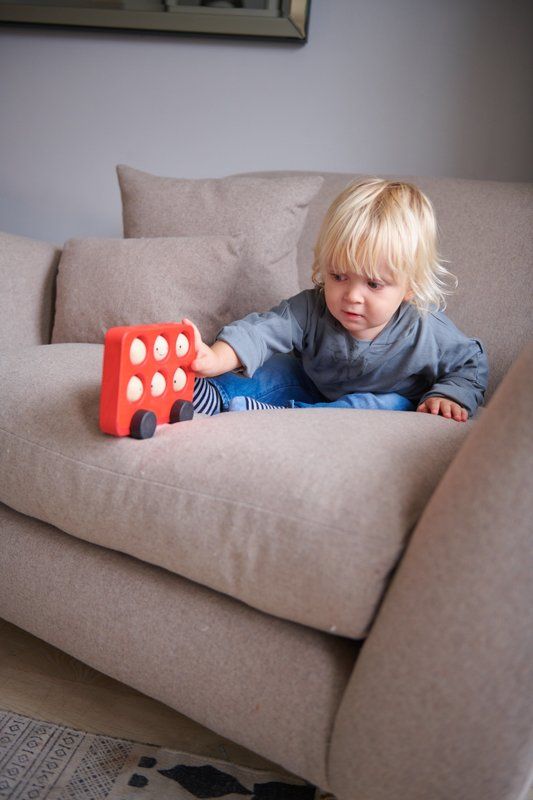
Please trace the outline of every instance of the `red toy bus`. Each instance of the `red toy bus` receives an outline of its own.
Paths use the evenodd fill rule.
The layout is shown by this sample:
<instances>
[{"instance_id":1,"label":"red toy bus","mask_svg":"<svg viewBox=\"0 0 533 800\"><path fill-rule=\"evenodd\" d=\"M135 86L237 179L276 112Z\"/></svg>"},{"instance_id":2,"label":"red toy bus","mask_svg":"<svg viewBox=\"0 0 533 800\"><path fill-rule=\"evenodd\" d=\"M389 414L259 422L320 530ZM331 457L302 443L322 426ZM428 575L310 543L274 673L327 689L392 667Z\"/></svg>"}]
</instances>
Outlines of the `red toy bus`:
<instances>
[{"instance_id":1,"label":"red toy bus","mask_svg":"<svg viewBox=\"0 0 533 800\"><path fill-rule=\"evenodd\" d=\"M171 423L192 419L194 413L192 403L194 387L194 374L189 368L195 356L193 327L179 322L158 324L114 327L108 330L105 337L102 384L100 402L100 427L103 432L117 436L131 436L138 439L150 438L154 433L158 424Z\"/></svg>"}]
</instances>

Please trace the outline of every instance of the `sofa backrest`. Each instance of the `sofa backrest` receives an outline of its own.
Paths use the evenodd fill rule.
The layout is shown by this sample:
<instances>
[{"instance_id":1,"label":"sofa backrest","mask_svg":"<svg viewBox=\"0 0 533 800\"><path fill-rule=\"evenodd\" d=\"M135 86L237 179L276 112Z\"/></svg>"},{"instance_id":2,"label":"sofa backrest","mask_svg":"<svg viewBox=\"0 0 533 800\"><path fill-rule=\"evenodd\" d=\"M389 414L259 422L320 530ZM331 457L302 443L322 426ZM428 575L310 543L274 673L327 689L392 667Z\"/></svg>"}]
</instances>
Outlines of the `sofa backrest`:
<instances>
[{"instance_id":1,"label":"sofa backrest","mask_svg":"<svg viewBox=\"0 0 533 800\"><path fill-rule=\"evenodd\" d=\"M448 300L446 312L465 334L480 339L487 349L491 372L487 397L491 394L527 340L533 338L533 318L531 313L533 294L533 184L495 182L442 178L404 177L420 187L434 204L439 227L440 254L449 262L446 266L459 278L458 289ZM306 288L312 285L310 277L313 258L313 249L321 222L331 202L349 182L360 175L344 173L320 173L325 179L323 186L312 202L299 245L298 262L301 287Z\"/></svg>"},{"instance_id":2,"label":"sofa backrest","mask_svg":"<svg viewBox=\"0 0 533 800\"><path fill-rule=\"evenodd\" d=\"M53 306L54 286L61 250L52 244L6 233L0 231L0 353L26 346L45 344L50 342L53 319Z\"/></svg>"},{"instance_id":3,"label":"sofa backrest","mask_svg":"<svg viewBox=\"0 0 533 800\"><path fill-rule=\"evenodd\" d=\"M533 316L531 312L533 293L533 184L465 180L461 179L407 177L428 195L435 207L439 224L441 256L449 262L447 266L459 279L458 290L448 299L447 314L467 335L481 339L487 349L490 367L488 398L526 342L533 338ZM60 250L52 245L0 233L0 277L3 282L4 303L0 333L2 349L9 349L14 340L28 344L48 342L52 311L53 284ZM309 173L283 171L246 174L273 175L317 174L324 176L324 183L311 203L298 248L298 268L301 289L310 287L314 245L322 219L331 202L344 187L359 175L348 173ZM21 336L14 337L13 313Z\"/></svg>"}]
</instances>

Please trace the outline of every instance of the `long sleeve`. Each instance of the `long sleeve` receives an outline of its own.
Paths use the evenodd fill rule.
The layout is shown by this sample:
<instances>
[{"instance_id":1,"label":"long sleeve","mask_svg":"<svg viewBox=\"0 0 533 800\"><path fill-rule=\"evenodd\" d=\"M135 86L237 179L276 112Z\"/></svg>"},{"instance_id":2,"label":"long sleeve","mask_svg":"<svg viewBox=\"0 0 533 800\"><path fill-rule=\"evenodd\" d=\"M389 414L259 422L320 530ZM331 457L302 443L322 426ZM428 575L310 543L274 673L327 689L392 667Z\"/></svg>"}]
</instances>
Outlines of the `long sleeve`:
<instances>
[{"instance_id":1,"label":"long sleeve","mask_svg":"<svg viewBox=\"0 0 533 800\"><path fill-rule=\"evenodd\" d=\"M218 334L216 338L229 344L235 351L243 367L244 376L249 377L275 353L287 353L294 349L301 351L307 321L309 305L309 292L305 291L283 302L266 313L253 312L242 319L225 326Z\"/></svg>"},{"instance_id":2,"label":"long sleeve","mask_svg":"<svg viewBox=\"0 0 533 800\"><path fill-rule=\"evenodd\" d=\"M488 381L488 362L483 346L479 340L469 339L467 348L462 349L462 357L458 361L456 351L442 353L442 360L439 366L439 374L436 381L430 389L420 398L419 403L433 396L445 396L465 407L471 417L482 402Z\"/></svg>"}]
</instances>

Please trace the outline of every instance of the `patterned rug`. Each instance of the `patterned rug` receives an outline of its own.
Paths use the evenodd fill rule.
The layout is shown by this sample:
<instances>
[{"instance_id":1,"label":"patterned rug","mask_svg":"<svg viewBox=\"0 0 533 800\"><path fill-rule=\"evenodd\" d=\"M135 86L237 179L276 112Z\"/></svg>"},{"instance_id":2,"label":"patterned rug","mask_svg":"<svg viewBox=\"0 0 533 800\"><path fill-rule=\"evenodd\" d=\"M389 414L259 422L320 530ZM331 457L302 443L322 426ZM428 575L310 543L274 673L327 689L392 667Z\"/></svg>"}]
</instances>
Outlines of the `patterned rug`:
<instances>
[{"instance_id":1,"label":"patterned rug","mask_svg":"<svg viewBox=\"0 0 533 800\"><path fill-rule=\"evenodd\" d=\"M97 735L34 719L12 712L0 710L0 798L12 800L184 800L218 798L229 800L243 800L239 796L249 796L251 800L320 800L326 798L315 787L303 781L291 780L271 772L250 769L229 763L164 748L101 735Z\"/></svg>"}]
</instances>

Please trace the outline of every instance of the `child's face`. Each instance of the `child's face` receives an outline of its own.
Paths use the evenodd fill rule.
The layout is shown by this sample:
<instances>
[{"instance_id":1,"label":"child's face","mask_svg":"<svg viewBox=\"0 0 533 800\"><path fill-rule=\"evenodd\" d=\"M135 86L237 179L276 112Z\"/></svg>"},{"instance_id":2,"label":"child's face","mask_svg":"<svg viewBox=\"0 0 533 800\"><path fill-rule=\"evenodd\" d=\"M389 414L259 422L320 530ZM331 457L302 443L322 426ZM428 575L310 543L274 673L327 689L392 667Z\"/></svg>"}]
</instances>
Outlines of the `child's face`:
<instances>
[{"instance_id":1,"label":"child's face","mask_svg":"<svg viewBox=\"0 0 533 800\"><path fill-rule=\"evenodd\" d=\"M408 300L414 295L408 288L406 280L401 282L386 268L380 269L380 279L373 280L364 275L337 272L333 267L324 273L324 288L326 304L330 312L353 337L363 340L374 339L383 329L404 300Z\"/></svg>"}]
</instances>

